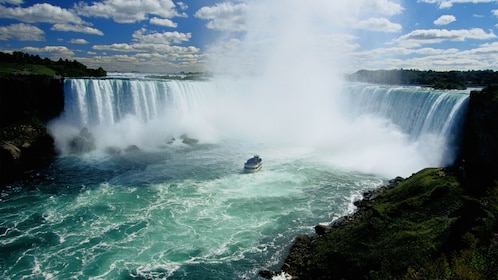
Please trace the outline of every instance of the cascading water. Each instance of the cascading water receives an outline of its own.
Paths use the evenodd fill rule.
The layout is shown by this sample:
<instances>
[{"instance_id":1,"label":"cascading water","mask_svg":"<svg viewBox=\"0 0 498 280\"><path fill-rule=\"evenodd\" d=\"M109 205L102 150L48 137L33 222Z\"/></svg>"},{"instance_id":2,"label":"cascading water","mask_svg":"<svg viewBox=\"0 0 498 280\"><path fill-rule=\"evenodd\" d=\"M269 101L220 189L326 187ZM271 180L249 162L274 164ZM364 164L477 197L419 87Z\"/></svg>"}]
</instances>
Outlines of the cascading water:
<instances>
[{"instance_id":1,"label":"cascading water","mask_svg":"<svg viewBox=\"0 0 498 280\"><path fill-rule=\"evenodd\" d=\"M355 210L352 203L366 190L378 187L393 176L408 174L426 166L440 164L445 150L437 150L429 156L421 151L436 140L438 145L451 148L452 134L458 131L458 117L465 109L467 94L463 92L442 92L413 88L392 88L367 85L345 85L343 90L326 94L303 86L293 90L287 84L263 83L257 79L226 78L209 81L175 81L121 78L117 79L66 79L66 111L49 126L61 151L69 152L67 143L86 126L95 139L97 150L80 154L63 154L46 170L40 170L28 180L15 183L0 192L0 279L258 279L257 272L261 269L279 269L294 235L312 233L316 224L329 222ZM263 159L263 170L253 174L243 174L243 162L257 152ZM178 140L169 145L171 138L186 134L199 140L198 144L185 144ZM127 145L136 145L138 150L126 152ZM118 147L110 154L108 147Z\"/></svg>"},{"instance_id":2,"label":"cascading water","mask_svg":"<svg viewBox=\"0 0 498 280\"><path fill-rule=\"evenodd\" d=\"M388 176L405 175L427 166L438 166L451 164L456 157L461 116L465 111L468 94L464 91L439 91L413 87L393 87L357 84L345 85L341 93L314 94L312 85L306 94L295 94L286 86L263 88L266 84L257 79L224 78L207 81L152 80L142 79L67 79L66 84L66 101L64 114L51 127L59 147L64 152L68 153L67 142L84 127L88 127L96 138L97 148L103 149L111 147L123 148L130 145L135 145L142 149L151 150L164 145L171 139L187 134L203 143L215 143L229 139L240 141L250 141L270 145L300 147L319 153L334 165Z\"/></svg>"},{"instance_id":3,"label":"cascading water","mask_svg":"<svg viewBox=\"0 0 498 280\"><path fill-rule=\"evenodd\" d=\"M457 156L461 130L468 100L468 94L464 91L453 91L437 90L415 87L401 87L370 85L354 85L349 88L351 95L349 106L354 114L361 115L367 113L387 119L403 133L407 134L410 143L420 146L419 152L432 156L428 158L426 165L439 166L446 166L452 164Z\"/></svg>"}]
</instances>

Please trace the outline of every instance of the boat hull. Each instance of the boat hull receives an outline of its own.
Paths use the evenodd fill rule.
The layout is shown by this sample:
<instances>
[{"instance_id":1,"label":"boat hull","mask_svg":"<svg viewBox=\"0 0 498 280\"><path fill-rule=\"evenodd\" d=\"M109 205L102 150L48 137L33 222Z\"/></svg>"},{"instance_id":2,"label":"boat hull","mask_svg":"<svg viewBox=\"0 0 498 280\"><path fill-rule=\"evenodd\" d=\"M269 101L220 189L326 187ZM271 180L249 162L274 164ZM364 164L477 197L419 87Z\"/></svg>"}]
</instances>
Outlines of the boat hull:
<instances>
[{"instance_id":1,"label":"boat hull","mask_svg":"<svg viewBox=\"0 0 498 280\"><path fill-rule=\"evenodd\" d=\"M260 164L256 166L244 166L244 171L247 173L253 173L257 172L262 169L262 164Z\"/></svg>"}]
</instances>

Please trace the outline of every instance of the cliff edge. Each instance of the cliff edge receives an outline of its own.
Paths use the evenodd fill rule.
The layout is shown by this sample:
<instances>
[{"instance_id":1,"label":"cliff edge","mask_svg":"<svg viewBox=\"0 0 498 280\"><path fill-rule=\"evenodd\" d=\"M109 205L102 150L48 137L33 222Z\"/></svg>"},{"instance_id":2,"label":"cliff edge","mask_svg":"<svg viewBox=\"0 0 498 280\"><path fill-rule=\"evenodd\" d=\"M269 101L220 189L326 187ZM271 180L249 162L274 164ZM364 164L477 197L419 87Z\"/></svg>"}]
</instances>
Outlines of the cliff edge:
<instances>
[{"instance_id":1,"label":"cliff edge","mask_svg":"<svg viewBox=\"0 0 498 280\"><path fill-rule=\"evenodd\" d=\"M55 154L53 139L48 133L45 124L51 119L56 117L63 111L64 103L63 78L39 75L13 75L0 78L0 86L3 90L0 94L0 186L22 177L25 171L39 168L48 163Z\"/></svg>"},{"instance_id":2,"label":"cliff edge","mask_svg":"<svg viewBox=\"0 0 498 280\"><path fill-rule=\"evenodd\" d=\"M406 179L398 178L389 185L364 194L364 199L355 203L357 211L353 214L329 225L317 225L315 235L303 235L296 237L284 264L278 272L262 270L260 276L267 278L284 272L288 279L498 279L498 87L490 86L479 92L471 93L460 159L453 167L424 169Z\"/></svg>"}]
</instances>

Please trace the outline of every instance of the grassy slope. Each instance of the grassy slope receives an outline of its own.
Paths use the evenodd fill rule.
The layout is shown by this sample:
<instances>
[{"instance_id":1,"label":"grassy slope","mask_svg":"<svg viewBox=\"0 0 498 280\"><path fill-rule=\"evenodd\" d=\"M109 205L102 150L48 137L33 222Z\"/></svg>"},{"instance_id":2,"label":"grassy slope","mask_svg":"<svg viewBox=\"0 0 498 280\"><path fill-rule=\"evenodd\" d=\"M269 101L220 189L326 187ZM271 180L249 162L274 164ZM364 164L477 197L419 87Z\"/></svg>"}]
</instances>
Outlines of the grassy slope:
<instances>
[{"instance_id":1,"label":"grassy slope","mask_svg":"<svg viewBox=\"0 0 498 280\"><path fill-rule=\"evenodd\" d=\"M0 76L6 75L10 75L13 73L25 74L48 75L55 75L56 73L55 71L50 68L47 67L42 65L24 64L20 65L21 64L12 63L0 62Z\"/></svg>"},{"instance_id":2,"label":"grassy slope","mask_svg":"<svg viewBox=\"0 0 498 280\"><path fill-rule=\"evenodd\" d=\"M497 279L498 271L494 260L498 260L498 246L493 247L491 241L497 243L498 239L492 235L498 231L497 223L498 209L498 186L494 187L494 192L482 198L471 198L465 195L454 173L447 169L429 168L419 172L403 182L380 193L375 198L362 202L359 206L360 210L352 218L335 225L330 233L317 237L300 236L297 240L298 248L290 254L284 266L286 272L301 279L493 279ZM474 260L473 265L466 264L467 260Z\"/></svg>"}]
</instances>

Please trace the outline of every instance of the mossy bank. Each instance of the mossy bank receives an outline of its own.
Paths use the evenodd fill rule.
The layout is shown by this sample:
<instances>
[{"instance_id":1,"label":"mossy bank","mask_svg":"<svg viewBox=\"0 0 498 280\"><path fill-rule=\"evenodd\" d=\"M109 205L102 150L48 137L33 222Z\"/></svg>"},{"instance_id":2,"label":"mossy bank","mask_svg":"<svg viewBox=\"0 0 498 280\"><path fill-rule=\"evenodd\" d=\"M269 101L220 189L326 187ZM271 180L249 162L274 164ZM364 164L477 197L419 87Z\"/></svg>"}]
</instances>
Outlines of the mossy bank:
<instances>
[{"instance_id":1,"label":"mossy bank","mask_svg":"<svg viewBox=\"0 0 498 280\"><path fill-rule=\"evenodd\" d=\"M454 166L446 168L426 168L406 179L398 178L387 186L363 195L364 199L355 203L358 208L354 214L327 226L318 225L314 235L301 235L296 238L280 271L276 272L264 270L259 275L266 277L285 272L289 278L298 279L498 279L498 92L498 87L490 86L481 91L472 92L462 140L460 157Z\"/></svg>"}]
</instances>

